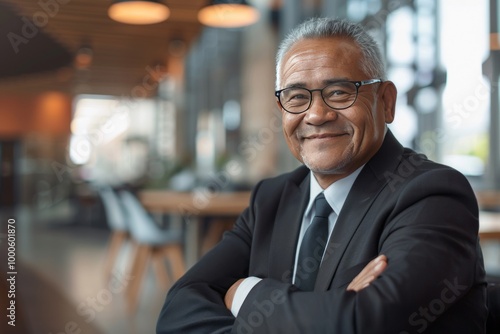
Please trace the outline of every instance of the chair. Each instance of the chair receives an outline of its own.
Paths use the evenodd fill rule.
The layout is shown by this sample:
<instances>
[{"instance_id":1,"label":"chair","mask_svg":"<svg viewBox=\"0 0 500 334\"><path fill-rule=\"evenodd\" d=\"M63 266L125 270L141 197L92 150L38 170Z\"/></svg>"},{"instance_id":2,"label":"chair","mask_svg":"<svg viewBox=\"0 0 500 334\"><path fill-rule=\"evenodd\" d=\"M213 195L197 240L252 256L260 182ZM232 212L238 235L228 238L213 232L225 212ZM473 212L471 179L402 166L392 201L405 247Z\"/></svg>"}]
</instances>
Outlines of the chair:
<instances>
[{"instance_id":1,"label":"chair","mask_svg":"<svg viewBox=\"0 0 500 334\"><path fill-rule=\"evenodd\" d=\"M108 249L108 254L105 266L105 275L106 281L109 281L119 253L121 249L129 238L129 229L127 221L122 208L121 203L115 192L109 186L102 186L97 189L102 201L108 224L111 230L111 234Z\"/></svg>"},{"instance_id":2,"label":"chair","mask_svg":"<svg viewBox=\"0 0 500 334\"><path fill-rule=\"evenodd\" d=\"M131 274L133 279L127 289L127 296L129 300L129 310L132 314L137 309L139 291L141 286L141 282L149 260L151 258L160 287L166 290L168 281L168 275L163 261L166 257L169 261L171 277L174 281L181 277L185 271L185 265L183 257L181 241L181 231L177 230L161 229L149 215L134 195L127 191L121 191L120 196L121 200L129 221L131 237L136 246L136 253L132 265Z\"/></svg>"},{"instance_id":3,"label":"chair","mask_svg":"<svg viewBox=\"0 0 500 334\"><path fill-rule=\"evenodd\" d=\"M488 316L486 326L486 334L496 334L500 333L500 283L489 283L487 289L487 294Z\"/></svg>"}]
</instances>

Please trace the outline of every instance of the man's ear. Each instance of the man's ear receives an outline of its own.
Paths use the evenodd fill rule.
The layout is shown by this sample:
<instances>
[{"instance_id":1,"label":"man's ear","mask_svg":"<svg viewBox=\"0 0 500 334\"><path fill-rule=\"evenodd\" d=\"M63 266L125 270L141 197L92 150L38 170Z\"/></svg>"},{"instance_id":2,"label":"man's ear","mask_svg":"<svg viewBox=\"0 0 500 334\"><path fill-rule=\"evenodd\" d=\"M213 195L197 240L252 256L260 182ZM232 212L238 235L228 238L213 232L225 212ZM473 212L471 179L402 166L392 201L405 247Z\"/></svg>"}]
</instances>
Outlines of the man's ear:
<instances>
[{"instance_id":1,"label":"man's ear","mask_svg":"<svg viewBox=\"0 0 500 334\"><path fill-rule=\"evenodd\" d=\"M395 108L397 96L397 89L392 81L384 81L381 85L379 93L381 98L382 105L384 113L385 122L388 124L393 122L395 115Z\"/></svg>"}]
</instances>

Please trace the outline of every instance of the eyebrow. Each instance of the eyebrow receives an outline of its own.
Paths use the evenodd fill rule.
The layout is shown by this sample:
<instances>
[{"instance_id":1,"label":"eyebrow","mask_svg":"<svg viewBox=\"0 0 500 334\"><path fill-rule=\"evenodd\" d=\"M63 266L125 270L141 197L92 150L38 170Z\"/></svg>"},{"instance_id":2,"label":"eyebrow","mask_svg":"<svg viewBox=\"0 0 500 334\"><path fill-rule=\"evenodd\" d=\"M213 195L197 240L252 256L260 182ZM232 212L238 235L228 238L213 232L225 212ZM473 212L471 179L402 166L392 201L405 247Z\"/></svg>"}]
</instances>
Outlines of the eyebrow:
<instances>
[{"instance_id":1,"label":"eyebrow","mask_svg":"<svg viewBox=\"0 0 500 334\"><path fill-rule=\"evenodd\" d=\"M335 83L340 82L347 81L351 81L346 77L342 77L338 78L335 78L324 80L322 82L324 86ZM307 84L304 82L297 82L286 86L282 89L291 88L307 88Z\"/></svg>"}]
</instances>

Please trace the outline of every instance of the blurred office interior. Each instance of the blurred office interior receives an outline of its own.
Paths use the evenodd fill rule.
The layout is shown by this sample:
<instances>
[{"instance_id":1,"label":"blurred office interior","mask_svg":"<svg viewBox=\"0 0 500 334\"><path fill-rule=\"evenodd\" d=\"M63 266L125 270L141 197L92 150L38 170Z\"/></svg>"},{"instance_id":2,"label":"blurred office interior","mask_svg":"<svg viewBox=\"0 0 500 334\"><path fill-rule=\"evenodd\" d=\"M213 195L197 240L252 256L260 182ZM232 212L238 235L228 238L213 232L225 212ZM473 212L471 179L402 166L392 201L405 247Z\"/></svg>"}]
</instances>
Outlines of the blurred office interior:
<instances>
[{"instance_id":1,"label":"blurred office interior","mask_svg":"<svg viewBox=\"0 0 500 334\"><path fill-rule=\"evenodd\" d=\"M399 88L395 122L389 126L401 143L463 172L471 182L488 225L482 243L488 275L500 276L500 117L499 106L500 44L497 0L247 0L259 15L242 27L215 27L201 22L197 13L212 1L198 0L160 0L168 7L166 20L150 24L132 24L115 21L108 12L113 0L0 0L0 208L3 245L8 218L16 220L17 302L20 333L67 333L79 329L86 333L151 333L172 277L165 279L161 270L149 265L139 269L141 283L129 276L136 250L133 238L124 237L110 268L108 264L113 230L101 189L128 190L141 199L144 192L193 193L208 201L224 194L247 192L260 179L288 171L298 166L282 138L280 114L274 96L275 54L278 43L291 27L312 16L340 17L363 23L380 44L387 60L388 76ZM192 261L212 246L234 219L234 214L205 214L190 222L182 213L145 207L146 212L162 231L175 230L182 234L179 242ZM184 241L187 236L196 243L196 252ZM218 13L219 19L229 20L230 11ZM112 289L112 280L122 283L123 289ZM193 201L199 212L205 204ZM173 266L165 263L171 275Z\"/></svg>"}]
</instances>

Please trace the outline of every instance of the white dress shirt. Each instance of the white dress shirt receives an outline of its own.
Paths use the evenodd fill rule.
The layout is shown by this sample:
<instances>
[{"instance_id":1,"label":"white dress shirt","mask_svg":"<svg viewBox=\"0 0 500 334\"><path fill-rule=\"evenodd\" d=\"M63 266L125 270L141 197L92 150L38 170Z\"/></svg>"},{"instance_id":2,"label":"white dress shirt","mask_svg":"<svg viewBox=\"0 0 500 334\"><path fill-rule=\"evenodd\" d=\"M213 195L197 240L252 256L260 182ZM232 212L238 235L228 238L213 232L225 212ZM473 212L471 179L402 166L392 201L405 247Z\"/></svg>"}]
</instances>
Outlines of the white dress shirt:
<instances>
[{"instance_id":1,"label":"white dress shirt","mask_svg":"<svg viewBox=\"0 0 500 334\"><path fill-rule=\"evenodd\" d=\"M339 214L343 206L349 192L355 180L364 166L362 166L348 176L337 181L332 184L327 188L323 190L317 181L313 173L311 171L310 184L310 195L308 204L305 210L299 234L295 257L293 280L294 283L299 251L304 235L315 214L314 203L315 199L319 193L323 192L328 203L332 207L333 211L328 218L328 233L330 238ZM245 299L250 291L262 278L252 276L247 278L241 283L236 291L231 308L232 313L236 317Z\"/></svg>"}]
</instances>

